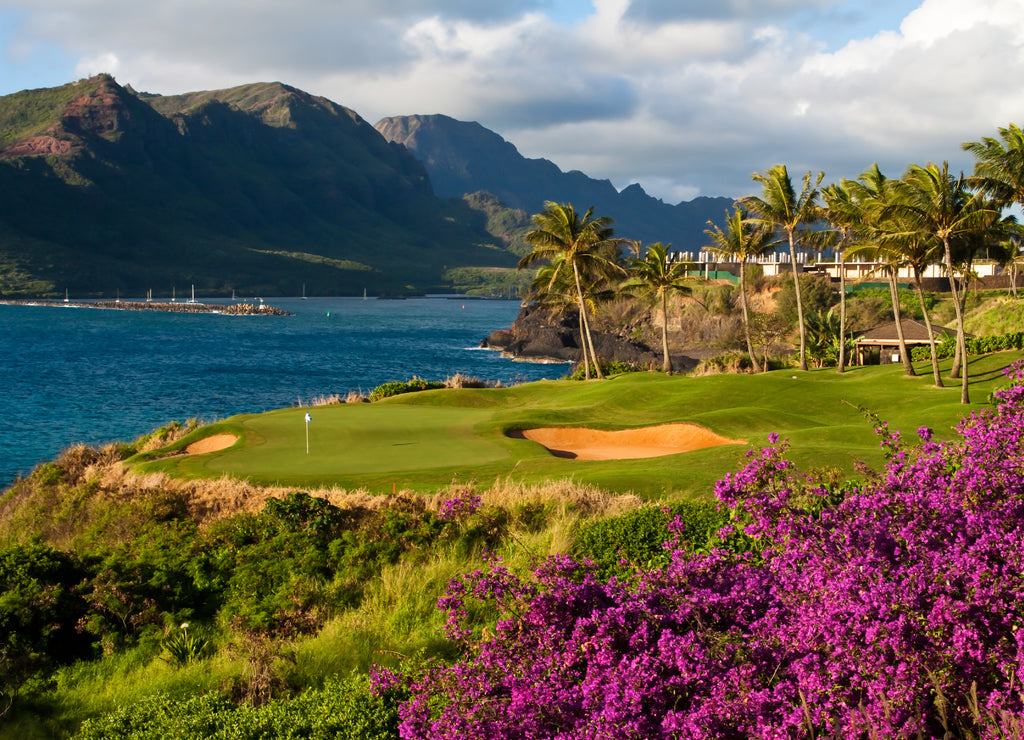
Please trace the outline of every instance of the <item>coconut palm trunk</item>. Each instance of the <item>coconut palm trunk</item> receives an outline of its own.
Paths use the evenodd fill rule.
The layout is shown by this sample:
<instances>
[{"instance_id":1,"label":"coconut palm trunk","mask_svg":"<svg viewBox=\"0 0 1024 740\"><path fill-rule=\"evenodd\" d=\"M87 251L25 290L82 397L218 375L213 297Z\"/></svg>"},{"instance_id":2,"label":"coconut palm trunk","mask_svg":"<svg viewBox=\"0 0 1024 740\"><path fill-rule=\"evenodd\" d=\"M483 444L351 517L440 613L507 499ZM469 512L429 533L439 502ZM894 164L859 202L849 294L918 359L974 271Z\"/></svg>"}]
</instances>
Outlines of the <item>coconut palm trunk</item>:
<instances>
[{"instance_id":1,"label":"coconut palm trunk","mask_svg":"<svg viewBox=\"0 0 1024 740\"><path fill-rule=\"evenodd\" d=\"M749 311L746 291L745 264L740 261L739 270L739 281L742 317L746 344L749 358L750 357L754 373L761 373L756 354L753 349L753 345L751 337L749 315Z\"/></svg>"},{"instance_id":2,"label":"coconut palm trunk","mask_svg":"<svg viewBox=\"0 0 1024 740\"><path fill-rule=\"evenodd\" d=\"M902 324L902 319L898 293L898 286L896 280L896 270L890 266L887 270L892 301L894 319L898 338L901 361L908 376L916 376L906 345Z\"/></svg>"},{"instance_id":3,"label":"coconut palm trunk","mask_svg":"<svg viewBox=\"0 0 1024 740\"><path fill-rule=\"evenodd\" d=\"M921 273L919 265L915 264L913 266L915 286L929 339L929 343L934 382L936 387L940 388L944 387L941 377L938 360L935 338L929 314L926 305L921 279Z\"/></svg>"},{"instance_id":4,"label":"coconut palm trunk","mask_svg":"<svg viewBox=\"0 0 1024 740\"><path fill-rule=\"evenodd\" d=\"M791 259L797 310L799 333L799 369L803 371L807 371L806 352L806 331L799 278L799 269L797 263L797 259L793 235L790 231L788 240Z\"/></svg>"},{"instance_id":5,"label":"coconut palm trunk","mask_svg":"<svg viewBox=\"0 0 1024 740\"><path fill-rule=\"evenodd\" d=\"M590 379L589 366L590 359L587 355L587 351L589 346L590 357L593 359L596 378L601 379L604 377L595 352L586 310L586 303L582 288L578 267L574 262L573 265L574 276L577 290L579 310L581 320L585 333L583 338L584 350L584 361L588 366L585 375L588 380Z\"/></svg>"},{"instance_id":6,"label":"coconut palm trunk","mask_svg":"<svg viewBox=\"0 0 1024 740\"><path fill-rule=\"evenodd\" d=\"M668 299L667 292L663 292L661 298L662 328L663 364L663 371L666 375L673 373L673 368L669 352L668 335L668 331L667 327L668 321L667 301Z\"/></svg>"},{"instance_id":7,"label":"coconut palm trunk","mask_svg":"<svg viewBox=\"0 0 1024 740\"><path fill-rule=\"evenodd\" d=\"M847 313L847 303L845 273L845 264L844 251L840 248L836 253L839 270L840 280L840 340L837 364L837 372L841 374L845 372L846 356L846 335Z\"/></svg>"},{"instance_id":8,"label":"coconut palm trunk","mask_svg":"<svg viewBox=\"0 0 1024 740\"><path fill-rule=\"evenodd\" d=\"M961 404L969 404L968 372L965 339L964 320L959 291L956 284L950 241L948 235L943 235L944 259L946 268L950 278L950 286L957 319L957 350L962 358L961 379Z\"/></svg>"}]
</instances>

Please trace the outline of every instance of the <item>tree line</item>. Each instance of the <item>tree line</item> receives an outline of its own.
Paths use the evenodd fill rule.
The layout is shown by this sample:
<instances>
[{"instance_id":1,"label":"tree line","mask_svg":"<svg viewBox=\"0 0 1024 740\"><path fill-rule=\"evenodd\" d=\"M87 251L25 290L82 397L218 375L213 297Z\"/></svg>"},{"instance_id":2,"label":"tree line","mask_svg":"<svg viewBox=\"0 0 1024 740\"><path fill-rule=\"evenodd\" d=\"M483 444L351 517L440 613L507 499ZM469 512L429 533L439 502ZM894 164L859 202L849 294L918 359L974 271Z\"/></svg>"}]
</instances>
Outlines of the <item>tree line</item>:
<instances>
[{"instance_id":1,"label":"tree line","mask_svg":"<svg viewBox=\"0 0 1024 740\"><path fill-rule=\"evenodd\" d=\"M964 322L966 283L975 256L984 250L1004 265L1014 284L1023 231L1013 215L1003 215L1004 208L1024 204L1024 132L1012 123L994 136L961 145L975 157L974 175L952 174L947 164L910 165L899 179L887 178L875 163L858 177L822 186L824 172L804 174L799 192L784 164L751 175L762 192L739 198L720 225L707 221L708 249L741 264L739 293L746 350L755 373L768 368L754 353L744 263L782 248L789 252L796 299L800 370L807 370L808 317L804 313L797 254L802 250L834 250L840 273L837 372L845 371L847 328L845 262L849 256L867 256L879 263L890 287L902 361L908 374L915 374L903 335L896 277L899 269L909 267L929 335L934 385L942 387L935 341L920 279L929 265L940 264L948 277L956 316L956 351L950 377L961 379L961 401L969 404ZM663 372L672 373L667 334L668 298L673 295L689 295L692 264L670 260L668 247L658 242L647 247L614 235L612 218L594 215L592 208L581 214L570 204L547 202L543 211L533 216L534 229L525 236L532 249L518 264L521 269L541 264L531 287L531 298L549 306L574 307L578 312L585 379L604 377L592 338L591 318L598 303L625 292L654 299L662 318ZM624 262L619 256L624 244L630 247L634 257Z\"/></svg>"}]
</instances>

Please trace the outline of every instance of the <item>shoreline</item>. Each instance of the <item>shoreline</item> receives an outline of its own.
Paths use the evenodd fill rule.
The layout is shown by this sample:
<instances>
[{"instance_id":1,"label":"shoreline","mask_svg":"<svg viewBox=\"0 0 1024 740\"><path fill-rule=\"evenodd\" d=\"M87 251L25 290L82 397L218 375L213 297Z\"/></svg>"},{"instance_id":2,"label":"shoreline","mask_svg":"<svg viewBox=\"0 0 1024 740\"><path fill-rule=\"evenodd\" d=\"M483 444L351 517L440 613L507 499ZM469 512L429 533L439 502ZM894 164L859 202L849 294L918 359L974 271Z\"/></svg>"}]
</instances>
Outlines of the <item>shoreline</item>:
<instances>
[{"instance_id":1,"label":"shoreline","mask_svg":"<svg viewBox=\"0 0 1024 740\"><path fill-rule=\"evenodd\" d=\"M151 311L181 314L210 314L280 316L291 315L290 312L263 303L255 304L243 303L222 305L185 302L181 303L173 302L117 301L103 300L86 302L43 299L10 299L0 301L0 305L39 306L48 307L79 308L132 311Z\"/></svg>"}]
</instances>

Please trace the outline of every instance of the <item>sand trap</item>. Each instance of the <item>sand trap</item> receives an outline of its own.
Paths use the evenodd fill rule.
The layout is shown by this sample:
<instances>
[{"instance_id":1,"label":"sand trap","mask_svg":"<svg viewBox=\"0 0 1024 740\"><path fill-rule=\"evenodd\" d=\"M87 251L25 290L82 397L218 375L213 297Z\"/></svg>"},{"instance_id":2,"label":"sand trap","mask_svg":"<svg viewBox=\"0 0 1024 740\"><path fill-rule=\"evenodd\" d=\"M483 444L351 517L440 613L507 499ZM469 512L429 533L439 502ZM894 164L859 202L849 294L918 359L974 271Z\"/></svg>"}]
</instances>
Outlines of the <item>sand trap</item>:
<instances>
[{"instance_id":1,"label":"sand trap","mask_svg":"<svg viewBox=\"0 0 1024 740\"><path fill-rule=\"evenodd\" d=\"M510 431L509 436L528 439L544 446L555 456L583 460L605 460L645 458L662 456L727 444L745 444L746 440L728 439L696 424L676 423L617 431L605 431L586 428L541 428Z\"/></svg>"},{"instance_id":2,"label":"sand trap","mask_svg":"<svg viewBox=\"0 0 1024 740\"><path fill-rule=\"evenodd\" d=\"M223 450L232 446L239 439L235 436L230 434L216 434L188 445L185 449L185 453L190 455L201 454Z\"/></svg>"}]
</instances>

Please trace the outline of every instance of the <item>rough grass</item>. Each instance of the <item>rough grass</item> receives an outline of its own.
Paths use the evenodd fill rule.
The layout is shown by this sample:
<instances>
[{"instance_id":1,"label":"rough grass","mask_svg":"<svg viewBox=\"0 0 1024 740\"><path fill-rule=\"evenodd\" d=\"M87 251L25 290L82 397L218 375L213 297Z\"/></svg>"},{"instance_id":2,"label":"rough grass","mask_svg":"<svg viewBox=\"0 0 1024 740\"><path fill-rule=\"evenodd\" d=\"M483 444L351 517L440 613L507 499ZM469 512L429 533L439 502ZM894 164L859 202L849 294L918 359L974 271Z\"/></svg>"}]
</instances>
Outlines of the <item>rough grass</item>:
<instances>
[{"instance_id":1,"label":"rough grass","mask_svg":"<svg viewBox=\"0 0 1024 740\"><path fill-rule=\"evenodd\" d=\"M965 320L965 329L968 333L978 336L1000 336L1011 333L1024 331L1024 300L1003 296L998 296L984 301L979 307L969 313Z\"/></svg>"},{"instance_id":2,"label":"rough grass","mask_svg":"<svg viewBox=\"0 0 1024 740\"><path fill-rule=\"evenodd\" d=\"M466 552L453 545L435 547L415 558L383 567L367 588L359 606L335 613L315 634L277 641L237 632L209 634L216 650L202 661L176 668L159 659L159 646L151 640L129 650L58 669L49 688L36 701L0 723L0 739L66 737L84 717L95 716L152 695L192 696L214 690L229 690L235 697L259 701L273 692L281 695L322 684L326 677L364 671L374 664L393 665L422 651L428 655L445 655L453 648L443 637L444 616L435 606L451 578L479 566L479 552ZM456 485L428 496L401 493L382 497L330 488L313 491L340 506L439 511L442 501L456 495L479 495L487 509L502 510L515 520L494 551L513 572L524 573L548 553L568 552L578 523L632 510L642 503L636 497L620 496L565 480L543 485L527 485L505 479L481 490ZM79 478L68 484L89 489L77 511L87 519L96 518L112 497L131 498L167 488L182 499L201 525L234 513L260 510L268 499L295 489L264 488L227 479L203 481L176 481L157 474L141 476L125 471L119 461L108 461L102 469L90 468L91 483ZM38 501L21 501L22 509L40 505ZM521 517L523 511L538 510L536 518ZM6 522L0 523L0 540L4 539ZM211 505L209 501L220 498L223 505Z\"/></svg>"}]
</instances>

